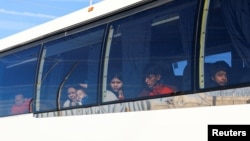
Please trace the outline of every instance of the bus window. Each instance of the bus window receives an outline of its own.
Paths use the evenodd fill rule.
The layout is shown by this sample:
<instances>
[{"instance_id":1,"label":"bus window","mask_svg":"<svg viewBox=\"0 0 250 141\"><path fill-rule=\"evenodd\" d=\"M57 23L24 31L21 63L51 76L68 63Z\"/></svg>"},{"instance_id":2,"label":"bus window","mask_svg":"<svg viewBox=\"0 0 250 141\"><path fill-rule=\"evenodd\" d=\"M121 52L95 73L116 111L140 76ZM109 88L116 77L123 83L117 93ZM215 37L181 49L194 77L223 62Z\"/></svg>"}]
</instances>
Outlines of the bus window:
<instances>
[{"instance_id":1,"label":"bus window","mask_svg":"<svg viewBox=\"0 0 250 141\"><path fill-rule=\"evenodd\" d=\"M249 32L250 28L246 21L250 19L250 15L245 15L244 10L248 11L250 10L242 5L248 5L246 0L241 0L238 2L231 0L228 1L224 0L212 0L210 4L210 9L208 15L208 20L206 32L205 52L204 73L204 82L205 88L210 87L214 87L225 86L233 84L241 83L241 78L246 77L242 74L249 74L249 59L250 45ZM226 81L220 84L215 79L214 73L216 66L217 62L224 62L224 66L228 66L227 72L227 76L221 77L221 81ZM221 70L226 68L221 66L220 69ZM235 16L242 17L241 18L234 18ZM250 82L250 80L245 80Z\"/></svg>"},{"instance_id":2,"label":"bus window","mask_svg":"<svg viewBox=\"0 0 250 141\"><path fill-rule=\"evenodd\" d=\"M16 50L10 51L6 54L0 57L1 62L0 63L1 70L0 89L0 116L4 116L21 114L25 114L31 112L30 106L33 95L34 95L35 79L36 70L39 53L39 47L35 47L27 49L21 50Z\"/></svg>"},{"instance_id":3,"label":"bus window","mask_svg":"<svg viewBox=\"0 0 250 141\"><path fill-rule=\"evenodd\" d=\"M204 67L205 71L205 85L206 87L210 87L223 86L228 84L230 72L231 64L231 52L226 52L224 53L219 53L214 55L206 56L205 59ZM224 80L220 80L222 81L220 85L220 81L215 79L220 79L221 77L220 76L225 77L226 78L222 78Z\"/></svg>"},{"instance_id":4,"label":"bus window","mask_svg":"<svg viewBox=\"0 0 250 141\"><path fill-rule=\"evenodd\" d=\"M175 81L178 88L183 88L180 90L185 91L186 91L190 90L191 86L190 76L189 78L191 71L190 73L190 68L188 68L187 64L187 60L184 61L174 62L172 65L174 75L176 79Z\"/></svg>"},{"instance_id":5,"label":"bus window","mask_svg":"<svg viewBox=\"0 0 250 141\"><path fill-rule=\"evenodd\" d=\"M97 104L98 77L98 73L100 61L100 54L102 42L104 31L104 27L98 27L93 29L85 31L72 35L68 36L49 42L44 45L43 53L41 61L42 65L41 65L39 70L41 75L39 81L41 85L41 89L37 89L37 95L36 100L40 102L36 102L36 111L38 112L68 108ZM77 92L78 88L81 93L84 91L86 95L84 95L84 103L82 95L78 97Z\"/></svg>"},{"instance_id":6,"label":"bus window","mask_svg":"<svg viewBox=\"0 0 250 141\"><path fill-rule=\"evenodd\" d=\"M145 80L146 78L145 73L147 65L152 64L157 64L159 69L156 71L160 72L160 76L156 84L163 87L167 86L171 91L164 92L161 94L171 94L183 90L182 84L183 74L176 74L179 70L183 72L184 66L180 68L172 68L174 63L186 60L186 64L191 62L191 54L193 47L192 43L194 35L193 33L195 24L196 1L172 1L162 6L141 12L114 22L110 24L112 30L112 41L109 47L110 52L106 52L107 56L109 56L106 69L104 76L108 78L117 71L122 77L124 99L146 98L148 95L141 97L141 93L144 89L152 90ZM121 100L118 93L114 92L110 87L111 84L110 79L104 79L103 94L103 102ZM186 81L191 83L190 71L186 71L189 79ZM191 90L190 84L184 90ZM154 94L159 96L159 93Z\"/></svg>"}]
</instances>

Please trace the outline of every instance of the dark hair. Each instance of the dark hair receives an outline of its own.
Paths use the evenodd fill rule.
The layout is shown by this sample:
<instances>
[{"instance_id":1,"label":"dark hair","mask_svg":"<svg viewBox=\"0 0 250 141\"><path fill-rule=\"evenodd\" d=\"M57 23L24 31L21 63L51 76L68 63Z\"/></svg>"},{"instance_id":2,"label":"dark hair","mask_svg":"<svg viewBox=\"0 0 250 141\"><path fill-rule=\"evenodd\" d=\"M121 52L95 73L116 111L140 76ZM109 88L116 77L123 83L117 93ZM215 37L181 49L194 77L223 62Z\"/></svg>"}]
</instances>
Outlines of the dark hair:
<instances>
[{"instance_id":1,"label":"dark hair","mask_svg":"<svg viewBox=\"0 0 250 141\"><path fill-rule=\"evenodd\" d=\"M145 77L146 77L153 74L154 75L162 75L162 69L160 65L156 63L152 63L148 64L145 68L145 72L144 73Z\"/></svg>"},{"instance_id":2,"label":"dark hair","mask_svg":"<svg viewBox=\"0 0 250 141\"><path fill-rule=\"evenodd\" d=\"M113 72L109 74L108 75L108 83L110 83L111 82L113 78L117 78L122 81L123 81L123 80L122 76L120 72Z\"/></svg>"},{"instance_id":3,"label":"dark hair","mask_svg":"<svg viewBox=\"0 0 250 141\"><path fill-rule=\"evenodd\" d=\"M107 89L111 91L118 97L118 93L114 91L113 90L110 85L110 84L112 80L112 79L116 78L123 82L123 80L122 76L120 72L111 72L113 73L109 73L108 76L108 82Z\"/></svg>"},{"instance_id":4,"label":"dark hair","mask_svg":"<svg viewBox=\"0 0 250 141\"><path fill-rule=\"evenodd\" d=\"M79 90L81 90L86 93L86 88L84 88L80 86L77 86L75 87L76 91Z\"/></svg>"},{"instance_id":5,"label":"dark hair","mask_svg":"<svg viewBox=\"0 0 250 141\"><path fill-rule=\"evenodd\" d=\"M230 67L229 66L225 61L218 61L214 63L213 63L211 67L211 76L213 76L219 71L223 71L228 72Z\"/></svg>"}]
</instances>

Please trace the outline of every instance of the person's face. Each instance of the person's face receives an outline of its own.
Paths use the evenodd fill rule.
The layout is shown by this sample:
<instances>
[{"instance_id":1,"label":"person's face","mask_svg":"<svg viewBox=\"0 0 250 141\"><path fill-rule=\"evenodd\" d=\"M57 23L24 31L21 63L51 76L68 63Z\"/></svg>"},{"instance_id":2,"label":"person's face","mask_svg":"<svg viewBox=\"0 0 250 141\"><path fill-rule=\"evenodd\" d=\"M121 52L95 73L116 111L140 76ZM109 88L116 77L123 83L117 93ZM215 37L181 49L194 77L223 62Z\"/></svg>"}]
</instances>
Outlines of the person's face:
<instances>
[{"instance_id":1,"label":"person's face","mask_svg":"<svg viewBox=\"0 0 250 141\"><path fill-rule=\"evenodd\" d=\"M75 88L68 88L67 92L68 94L68 98L72 100L72 101L76 100L77 97L76 90Z\"/></svg>"},{"instance_id":2,"label":"person's face","mask_svg":"<svg viewBox=\"0 0 250 141\"><path fill-rule=\"evenodd\" d=\"M112 91L118 92L121 88L122 90L122 85L123 85L122 81L117 78L114 78L112 79L110 84L112 89L114 90Z\"/></svg>"},{"instance_id":3,"label":"person's face","mask_svg":"<svg viewBox=\"0 0 250 141\"><path fill-rule=\"evenodd\" d=\"M77 98L80 99L84 98L86 94L83 90L77 90L76 94L77 92Z\"/></svg>"},{"instance_id":4,"label":"person's face","mask_svg":"<svg viewBox=\"0 0 250 141\"><path fill-rule=\"evenodd\" d=\"M227 77L227 73L224 71L218 71L214 76L213 78L212 76L212 80L214 80L218 85L222 86L226 85L228 81Z\"/></svg>"},{"instance_id":5,"label":"person's face","mask_svg":"<svg viewBox=\"0 0 250 141\"><path fill-rule=\"evenodd\" d=\"M22 105L24 102L24 97L21 95L16 95L15 98L15 104L18 105Z\"/></svg>"},{"instance_id":6,"label":"person's face","mask_svg":"<svg viewBox=\"0 0 250 141\"><path fill-rule=\"evenodd\" d=\"M148 86L150 88L154 87L158 81L159 81L161 76L159 75L155 75L151 74L149 75L145 78L145 82Z\"/></svg>"}]
</instances>

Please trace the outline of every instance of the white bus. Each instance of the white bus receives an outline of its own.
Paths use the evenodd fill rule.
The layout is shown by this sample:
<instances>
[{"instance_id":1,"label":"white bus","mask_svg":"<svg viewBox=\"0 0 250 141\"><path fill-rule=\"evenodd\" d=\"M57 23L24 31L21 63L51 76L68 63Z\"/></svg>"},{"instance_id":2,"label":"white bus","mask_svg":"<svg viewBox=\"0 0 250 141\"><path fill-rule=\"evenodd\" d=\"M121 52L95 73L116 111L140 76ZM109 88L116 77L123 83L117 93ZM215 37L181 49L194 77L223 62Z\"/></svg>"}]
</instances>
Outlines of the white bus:
<instances>
[{"instance_id":1,"label":"white bus","mask_svg":"<svg viewBox=\"0 0 250 141\"><path fill-rule=\"evenodd\" d=\"M137 140L141 139L148 140L158 139L162 140L171 139L177 140L184 139L200 140L206 138L207 124L225 123L249 124L250 113L248 114L250 99L250 56L250 40L249 9L247 0L194 0L190 1L182 0L160 0L156 1L146 0L107 0L38 26L0 40L0 115L4 125L19 124L29 136L35 135L34 139L49 139L48 135L55 139L64 140L68 139L111 140ZM85 93L83 98L77 93L81 90ZM3 132L13 129L6 127Z\"/></svg>"}]
</instances>

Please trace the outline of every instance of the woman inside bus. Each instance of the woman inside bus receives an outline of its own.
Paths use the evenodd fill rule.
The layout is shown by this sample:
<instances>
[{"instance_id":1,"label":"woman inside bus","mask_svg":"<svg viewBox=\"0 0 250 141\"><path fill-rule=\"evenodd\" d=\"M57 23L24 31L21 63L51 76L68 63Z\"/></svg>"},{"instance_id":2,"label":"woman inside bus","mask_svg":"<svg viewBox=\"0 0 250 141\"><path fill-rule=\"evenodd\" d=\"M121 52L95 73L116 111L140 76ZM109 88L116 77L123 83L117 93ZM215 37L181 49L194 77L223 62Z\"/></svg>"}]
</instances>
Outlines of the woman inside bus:
<instances>
[{"instance_id":1,"label":"woman inside bus","mask_svg":"<svg viewBox=\"0 0 250 141\"><path fill-rule=\"evenodd\" d=\"M121 74L122 73L114 73L109 76L109 81L108 79L109 85L108 90L116 95L116 96L119 100L123 100L125 97L124 98L123 84L123 80Z\"/></svg>"},{"instance_id":2,"label":"woman inside bus","mask_svg":"<svg viewBox=\"0 0 250 141\"><path fill-rule=\"evenodd\" d=\"M171 94L175 92L175 90L169 86L167 86L161 83L161 78L162 74L160 65L153 63L152 64L148 64L145 69L146 70L145 75L145 81L146 85L145 86L139 95L139 97L146 96L152 96L166 94Z\"/></svg>"},{"instance_id":3,"label":"woman inside bus","mask_svg":"<svg viewBox=\"0 0 250 141\"><path fill-rule=\"evenodd\" d=\"M67 88L68 99L64 102L63 107L64 108L68 107L77 106L78 105L77 100L76 88L73 86L67 86L66 90Z\"/></svg>"},{"instance_id":4,"label":"woman inside bus","mask_svg":"<svg viewBox=\"0 0 250 141\"><path fill-rule=\"evenodd\" d=\"M123 81L122 77L120 73L115 73L117 72L109 74L108 81L108 85L106 94L103 97L103 102L107 102L111 101L122 100L125 98L124 95L123 85Z\"/></svg>"},{"instance_id":5,"label":"woman inside bus","mask_svg":"<svg viewBox=\"0 0 250 141\"><path fill-rule=\"evenodd\" d=\"M219 61L215 62L213 65L212 63L211 70L211 78L212 82L210 86L210 87L223 86L227 85L228 83L228 76L229 68L230 68L228 64L226 62L222 61Z\"/></svg>"}]
</instances>

